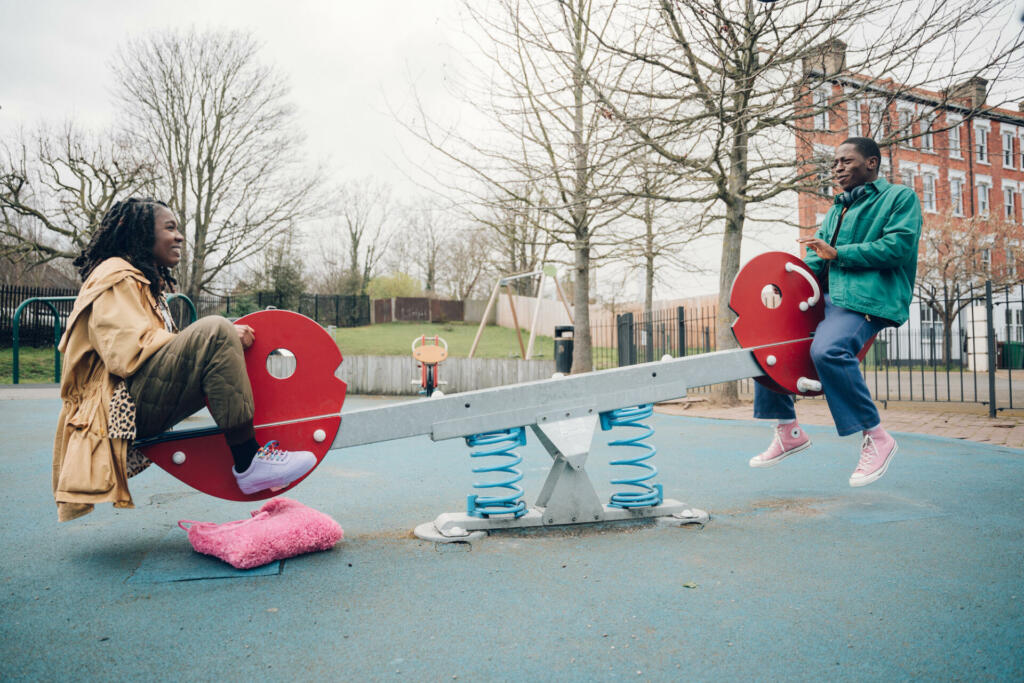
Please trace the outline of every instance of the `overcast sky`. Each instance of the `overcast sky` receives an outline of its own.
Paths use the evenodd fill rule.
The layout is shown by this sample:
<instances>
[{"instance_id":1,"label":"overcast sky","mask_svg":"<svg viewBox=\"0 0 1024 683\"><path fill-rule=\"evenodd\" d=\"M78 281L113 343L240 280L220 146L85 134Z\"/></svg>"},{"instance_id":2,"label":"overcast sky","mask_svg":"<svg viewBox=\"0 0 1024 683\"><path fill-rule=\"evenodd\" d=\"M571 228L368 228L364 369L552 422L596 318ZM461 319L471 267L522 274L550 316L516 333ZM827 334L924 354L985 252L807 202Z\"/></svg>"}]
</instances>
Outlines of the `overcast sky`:
<instances>
[{"instance_id":1,"label":"overcast sky","mask_svg":"<svg viewBox=\"0 0 1024 683\"><path fill-rule=\"evenodd\" d=\"M20 126L31 128L42 121L60 122L68 118L98 129L113 123L110 64L116 49L125 39L154 31L193 27L249 30L265 45L261 57L288 78L312 160L326 160L337 180L374 175L408 194L419 191L407 178L408 156L422 161L427 153L403 135L388 108L409 105L413 84L433 113L460 117L460 103L446 94L445 81L458 74L466 51L459 0L401 0L397 2L288 0L269 3L233 0L0 0L0 136ZM718 280L714 278L686 279L686 294L715 288ZM682 295L681 288L662 288L661 296ZM1008 9L1015 5L1020 16L1021 0L1007 0Z\"/></svg>"}]
</instances>

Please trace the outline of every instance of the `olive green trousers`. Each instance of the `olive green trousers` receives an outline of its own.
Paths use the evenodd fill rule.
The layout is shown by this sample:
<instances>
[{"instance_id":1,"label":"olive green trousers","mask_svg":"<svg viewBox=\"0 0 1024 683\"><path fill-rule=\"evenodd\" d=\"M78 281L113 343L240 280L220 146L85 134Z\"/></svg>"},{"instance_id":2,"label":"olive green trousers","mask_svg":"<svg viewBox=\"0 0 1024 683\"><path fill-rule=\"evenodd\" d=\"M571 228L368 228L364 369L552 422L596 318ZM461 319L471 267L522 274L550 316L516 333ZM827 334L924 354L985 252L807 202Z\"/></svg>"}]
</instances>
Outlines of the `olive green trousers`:
<instances>
[{"instance_id":1,"label":"olive green trousers","mask_svg":"<svg viewBox=\"0 0 1024 683\"><path fill-rule=\"evenodd\" d=\"M254 400L246 371L243 348L232 322L220 316L207 316L188 326L145 362L138 371L126 380L128 390L136 404L136 438L143 438L164 432L207 405L217 425L224 430L228 444L240 443L253 437Z\"/></svg>"}]
</instances>

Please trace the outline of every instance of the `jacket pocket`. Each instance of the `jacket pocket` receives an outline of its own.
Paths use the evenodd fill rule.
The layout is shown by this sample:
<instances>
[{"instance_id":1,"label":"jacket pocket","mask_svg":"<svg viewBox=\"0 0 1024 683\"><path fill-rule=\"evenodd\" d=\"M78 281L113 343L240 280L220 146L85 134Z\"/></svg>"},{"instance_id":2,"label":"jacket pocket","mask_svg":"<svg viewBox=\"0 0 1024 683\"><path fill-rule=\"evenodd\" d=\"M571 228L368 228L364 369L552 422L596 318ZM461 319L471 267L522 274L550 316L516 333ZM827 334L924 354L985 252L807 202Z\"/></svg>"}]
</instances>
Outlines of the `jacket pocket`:
<instances>
[{"instance_id":1,"label":"jacket pocket","mask_svg":"<svg viewBox=\"0 0 1024 683\"><path fill-rule=\"evenodd\" d=\"M66 443L66 451L58 480L58 490L70 493L80 493L95 494L108 492L114 488L115 483L113 461L113 453L109 439L94 433L86 427L72 427Z\"/></svg>"}]
</instances>

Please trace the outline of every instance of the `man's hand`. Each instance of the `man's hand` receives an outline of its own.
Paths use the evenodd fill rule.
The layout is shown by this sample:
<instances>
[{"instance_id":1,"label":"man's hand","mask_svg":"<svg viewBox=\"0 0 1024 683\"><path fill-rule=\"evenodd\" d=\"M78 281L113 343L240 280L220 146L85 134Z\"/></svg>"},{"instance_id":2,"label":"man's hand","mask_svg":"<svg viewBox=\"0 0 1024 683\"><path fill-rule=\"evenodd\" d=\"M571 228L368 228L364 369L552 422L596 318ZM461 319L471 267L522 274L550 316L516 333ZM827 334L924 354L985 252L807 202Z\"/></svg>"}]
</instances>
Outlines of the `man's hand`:
<instances>
[{"instance_id":1,"label":"man's hand","mask_svg":"<svg viewBox=\"0 0 1024 683\"><path fill-rule=\"evenodd\" d=\"M247 325L234 325L235 329L238 334L239 339L244 349L250 348L254 342L254 329Z\"/></svg>"},{"instance_id":2,"label":"man's hand","mask_svg":"<svg viewBox=\"0 0 1024 683\"><path fill-rule=\"evenodd\" d=\"M837 250L824 240L817 238L799 238L797 242L814 251L818 257L824 260L833 260L837 258Z\"/></svg>"}]
</instances>

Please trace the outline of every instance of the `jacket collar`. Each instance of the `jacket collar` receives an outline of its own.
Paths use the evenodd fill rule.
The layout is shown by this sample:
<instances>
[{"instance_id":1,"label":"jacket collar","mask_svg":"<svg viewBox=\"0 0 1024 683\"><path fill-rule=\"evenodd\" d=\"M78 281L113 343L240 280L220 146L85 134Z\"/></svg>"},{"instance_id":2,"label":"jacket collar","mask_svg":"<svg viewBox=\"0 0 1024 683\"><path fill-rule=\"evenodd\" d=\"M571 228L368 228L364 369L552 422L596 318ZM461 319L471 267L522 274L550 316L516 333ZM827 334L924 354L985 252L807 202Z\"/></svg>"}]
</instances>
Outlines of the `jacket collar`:
<instances>
[{"instance_id":1,"label":"jacket collar","mask_svg":"<svg viewBox=\"0 0 1024 683\"><path fill-rule=\"evenodd\" d=\"M863 185L857 187L864 187L866 192L866 193L879 194L883 192L889 184L887 180L880 175L878 178ZM844 193L840 193L834 196L834 204L842 204L842 197Z\"/></svg>"}]
</instances>

